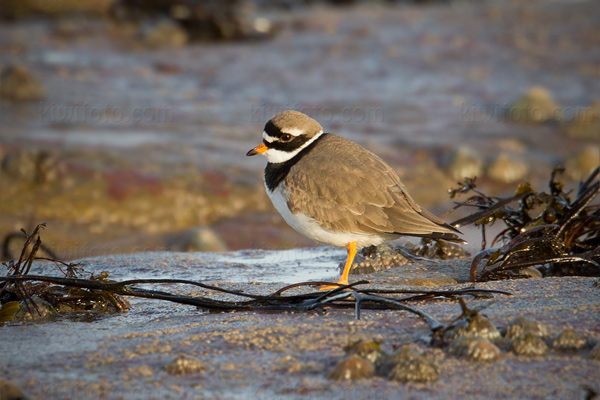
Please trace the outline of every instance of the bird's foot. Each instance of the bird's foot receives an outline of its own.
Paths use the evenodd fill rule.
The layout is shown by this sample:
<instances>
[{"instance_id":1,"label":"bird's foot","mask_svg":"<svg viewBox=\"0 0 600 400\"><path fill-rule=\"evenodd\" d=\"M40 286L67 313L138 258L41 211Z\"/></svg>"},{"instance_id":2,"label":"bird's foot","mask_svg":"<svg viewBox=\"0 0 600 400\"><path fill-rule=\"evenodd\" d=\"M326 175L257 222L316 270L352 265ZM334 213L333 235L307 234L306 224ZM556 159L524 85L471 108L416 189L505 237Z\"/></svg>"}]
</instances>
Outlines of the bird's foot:
<instances>
[{"instance_id":1,"label":"bird's foot","mask_svg":"<svg viewBox=\"0 0 600 400\"><path fill-rule=\"evenodd\" d=\"M346 280L344 281L338 281L336 285L324 285L320 286L319 290L324 291L333 290L339 288L339 287L344 285L348 285L350 283Z\"/></svg>"}]
</instances>

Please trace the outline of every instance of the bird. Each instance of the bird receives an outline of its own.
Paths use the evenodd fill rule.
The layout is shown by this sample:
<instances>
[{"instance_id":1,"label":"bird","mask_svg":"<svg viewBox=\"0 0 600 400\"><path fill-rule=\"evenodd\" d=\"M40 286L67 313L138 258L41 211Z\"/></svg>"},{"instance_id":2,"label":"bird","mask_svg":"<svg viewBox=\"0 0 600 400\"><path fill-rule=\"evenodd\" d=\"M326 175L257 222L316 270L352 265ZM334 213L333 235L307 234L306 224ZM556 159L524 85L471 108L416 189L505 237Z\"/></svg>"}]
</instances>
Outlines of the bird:
<instances>
[{"instance_id":1,"label":"bird","mask_svg":"<svg viewBox=\"0 0 600 400\"><path fill-rule=\"evenodd\" d=\"M267 193L277 211L292 228L301 234L317 242L347 249L347 256L342 273L336 285L325 286L321 289L330 289L349 284L348 275L358 249L369 246L376 246L399 237L408 236L465 243L459 236L460 231L417 204L409 194L395 171L379 157L360 145L344 137L330 133L324 133L322 126L314 119L303 113L291 109L279 113L266 122L262 136L262 143L247 152L246 156L263 155L268 159L264 172L264 181Z\"/></svg>"}]
</instances>

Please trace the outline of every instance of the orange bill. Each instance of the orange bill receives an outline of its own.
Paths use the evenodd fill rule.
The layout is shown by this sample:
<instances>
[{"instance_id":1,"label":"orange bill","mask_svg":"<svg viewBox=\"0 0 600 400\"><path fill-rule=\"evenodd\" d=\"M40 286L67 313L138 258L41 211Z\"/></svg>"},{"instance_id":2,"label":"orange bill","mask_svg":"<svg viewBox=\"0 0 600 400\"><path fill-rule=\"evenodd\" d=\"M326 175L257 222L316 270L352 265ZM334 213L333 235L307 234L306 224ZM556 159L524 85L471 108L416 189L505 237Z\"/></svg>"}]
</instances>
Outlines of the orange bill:
<instances>
[{"instance_id":1,"label":"orange bill","mask_svg":"<svg viewBox=\"0 0 600 400\"><path fill-rule=\"evenodd\" d=\"M263 144L265 143L262 143L259 145L247 152L246 156L253 156L257 154L261 154L265 152L268 148Z\"/></svg>"}]
</instances>

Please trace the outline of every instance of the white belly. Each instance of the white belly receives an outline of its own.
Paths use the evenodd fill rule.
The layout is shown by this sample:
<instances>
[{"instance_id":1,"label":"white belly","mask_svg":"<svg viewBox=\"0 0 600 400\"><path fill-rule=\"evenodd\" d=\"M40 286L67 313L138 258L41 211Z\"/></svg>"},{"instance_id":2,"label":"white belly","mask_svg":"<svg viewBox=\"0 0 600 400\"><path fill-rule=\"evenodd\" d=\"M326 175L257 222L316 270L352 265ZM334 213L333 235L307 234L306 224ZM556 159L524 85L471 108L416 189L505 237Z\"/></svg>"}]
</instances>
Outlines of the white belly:
<instances>
[{"instance_id":1,"label":"white belly","mask_svg":"<svg viewBox=\"0 0 600 400\"><path fill-rule=\"evenodd\" d=\"M267 192L274 206L284 219L294 230L307 237L318 242L339 247L345 247L351 242L357 242L357 247L360 248L373 245L378 245L388 240L396 238L392 235L381 235L346 232L335 232L322 228L316 220L303 214L293 214L288 207L286 194L283 188L284 184L280 184L272 193L267 188Z\"/></svg>"}]
</instances>

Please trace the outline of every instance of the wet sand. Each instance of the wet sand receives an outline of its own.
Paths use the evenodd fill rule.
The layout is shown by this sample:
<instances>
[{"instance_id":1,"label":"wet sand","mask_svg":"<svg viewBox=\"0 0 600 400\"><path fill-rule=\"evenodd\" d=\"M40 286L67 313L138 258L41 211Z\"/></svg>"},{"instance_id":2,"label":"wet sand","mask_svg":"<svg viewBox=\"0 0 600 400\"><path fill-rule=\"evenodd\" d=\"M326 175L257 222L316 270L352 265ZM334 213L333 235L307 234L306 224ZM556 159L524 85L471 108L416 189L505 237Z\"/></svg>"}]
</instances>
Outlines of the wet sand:
<instances>
[{"instance_id":1,"label":"wet sand","mask_svg":"<svg viewBox=\"0 0 600 400\"><path fill-rule=\"evenodd\" d=\"M377 288L435 289L444 290L471 287L510 291L514 296L497 296L493 299L465 299L471 308L484 308L483 313L501 330L519 315L547 325L549 343L568 326L586 338L589 344L579 351L563 352L552 349L546 357L515 356L503 348L501 358L494 362L473 362L457 358L447 353L447 348L434 348L427 344L430 331L424 321L407 312L363 310L361 320L355 320L353 309L287 313L251 312L212 314L191 307L144 299L130 299L133 306L129 312L97 318L62 319L43 323L11 323L0 329L0 342L7 344L0 355L0 375L33 398L56 399L75 398L82 399L259 398L371 399L388 398L442 399L452 398L537 399L585 398L586 387L599 392L599 362L588 358L591 346L600 341L600 290L593 285L597 278L572 277L491 282L473 284L466 282L468 260L436 263L431 262L412 264L369 275L351 276L351 280L368 279ZM196 253L192 254L170 253L139 254L82 260L84 268L91 272L109 271L113 279L164 277L201 280L228 288L266 294L287 283L335 277L341 254L337 249L323 248L316 250L299 250L295 252L243 252L224 254ZM334 382L325 377L344 356L344 347L358 339L379 340L385 351L390 352L404 344L415 343L437 361L441 378L438 382L400 384L380 377L354 382ZM436 299L410 304L448 324L461 313L457 302ZM181 354L195 359L206 367L205 371L184 375L172 375L164 368ZM204 293L168 285L164 290L199 295ZM48 266L39 265L34 272L48 272Z\"/></svg>"}]
</instances>

